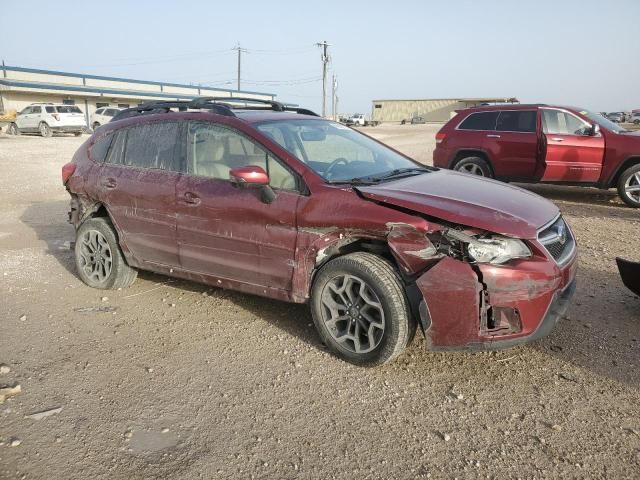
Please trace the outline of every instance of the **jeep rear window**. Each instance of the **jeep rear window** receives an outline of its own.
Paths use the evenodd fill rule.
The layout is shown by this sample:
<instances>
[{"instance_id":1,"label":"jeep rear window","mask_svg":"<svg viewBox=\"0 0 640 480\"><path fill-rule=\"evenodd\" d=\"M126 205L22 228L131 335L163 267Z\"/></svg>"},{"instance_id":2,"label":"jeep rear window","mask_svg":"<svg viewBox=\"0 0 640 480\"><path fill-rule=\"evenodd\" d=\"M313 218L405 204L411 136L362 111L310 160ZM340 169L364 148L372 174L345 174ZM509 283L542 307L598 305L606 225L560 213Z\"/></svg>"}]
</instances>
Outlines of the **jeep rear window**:
<instances>
[{"instance_id":1,"label":"jeep rear window","mask_svg":"<svg viewBox=\"0 0 640 480\"><path fill-rule=\"evenodd\" d=\"M496 123L499 112L497 111L490 112L479 112L470 114L458 127L459 130L495 130Z\"/></svg>"},{"instance_id":2,"label":"jeep rear window","mask_svg":"<svg viewBox=\"0 0 640 480\"><path fill-rule=\"evenodd\" d=\"M501 111L498 117L497 122L496 130L507 132L536 132L536 111Z\"/></svg>"}]
</instances>

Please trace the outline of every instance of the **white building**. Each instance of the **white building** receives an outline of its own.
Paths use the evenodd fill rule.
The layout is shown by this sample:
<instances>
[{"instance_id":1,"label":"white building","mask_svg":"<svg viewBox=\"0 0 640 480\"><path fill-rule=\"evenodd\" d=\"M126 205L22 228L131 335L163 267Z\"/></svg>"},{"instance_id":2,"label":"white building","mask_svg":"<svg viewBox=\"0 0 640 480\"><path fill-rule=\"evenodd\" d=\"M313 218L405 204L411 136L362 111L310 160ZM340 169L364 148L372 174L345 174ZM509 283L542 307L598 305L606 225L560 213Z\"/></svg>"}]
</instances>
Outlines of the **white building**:
<instances>
[{"instance_id":1,"label":"white building","mask_svg":"<svg viewBox=\"0 0 640 480\"><path fill-rule=\"evenodd\" d=\"M90 117L97 108L108 106L130 107L154 100L187 100L202 96L229 97L244 97L271 100L275 100L275 94L204 87L189 85L101 76L36 69L2 65L0 72L0 112L10 116L15 112L19 112L31 103L65 103L79 106L85 114L88 126Z\"/></svg>"}]
</instances>

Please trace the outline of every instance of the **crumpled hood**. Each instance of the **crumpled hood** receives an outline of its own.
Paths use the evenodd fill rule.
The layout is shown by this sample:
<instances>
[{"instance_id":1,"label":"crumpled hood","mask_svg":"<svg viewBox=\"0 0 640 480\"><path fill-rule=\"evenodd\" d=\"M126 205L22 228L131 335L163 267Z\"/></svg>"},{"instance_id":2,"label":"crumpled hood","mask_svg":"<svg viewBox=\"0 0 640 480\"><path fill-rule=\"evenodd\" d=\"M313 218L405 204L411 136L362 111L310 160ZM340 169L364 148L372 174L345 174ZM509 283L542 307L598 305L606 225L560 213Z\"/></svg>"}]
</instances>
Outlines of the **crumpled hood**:
<instances>
[{"instance_id":1,"label":"crumpled hood","mask_svg":"<svg viewBox=\"0 0 640 480\"><path fill-rule=\"evenodd\" d=\"M360 186L356 188L365 198L411 210L449 222L477 228L518 238L536 238L538 230L557 216L560 211L553 203L534 193L502 182L447 170L441 170L370 186Z\"/></svg>"}]
</instances>

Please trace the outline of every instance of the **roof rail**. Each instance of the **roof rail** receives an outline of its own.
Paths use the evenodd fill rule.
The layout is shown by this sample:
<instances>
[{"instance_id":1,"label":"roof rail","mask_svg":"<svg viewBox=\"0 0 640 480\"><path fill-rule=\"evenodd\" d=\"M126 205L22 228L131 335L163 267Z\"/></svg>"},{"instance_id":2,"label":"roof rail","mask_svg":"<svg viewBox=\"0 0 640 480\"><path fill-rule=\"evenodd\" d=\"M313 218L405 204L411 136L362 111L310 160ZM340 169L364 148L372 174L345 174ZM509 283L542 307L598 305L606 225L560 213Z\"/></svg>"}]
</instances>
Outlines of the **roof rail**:
<instances>
[{"instance_id":1,"label":"roof rail","mask_svg":"<svg viewBox=\"0 0 640 480\"><path fill-rule=\"evenodd\" d=\"M245 97L198 97L192 101L199 106L202 101L204 105L215 104L224 104L231 108L235 108L255 110L272 110L281 112L290 111L300 114L315 116L319 116L318 114L308 109L289 106L274 100L268 100ZM238 103L245 104L242 106L233 106ZM261 106L254 106L258 104Z\"/></svg>"},{"instance_id":2,"label":"roof rail","mask_svg":"<svg viewBox=\"0 0 640 480\"><path fill-rule=\"evenodd\" d=\"M115 121L144 114L159 113L165 113L169 111L173 108L177 108L180 111L186 111L190 108L197 108L210 110L221 115L230 116L236 116L228 106L220 104L200 104L194 105L194 101L189 101L154 101L146 102L138 106L125 109L121 111L112 118L112 121Z\"/></svg>"},{"instance_id":3,"label":"roof rail","mask_svg":"<svg viewBox=\"0 0 640 480\"><path fill-rule=\"evenodd\" d=\"M205 109L224 116L236 116L232 109L271 110L282 112L287 111L293 111L300 114L318 116L315 112L307 109L287 106L277 101L240 97L197 97L192 100L178 101L154 101L146 102L138 106L125 109L116 114L111 121L116 121L145 114L161 113L165 113L173 109L177 109L184 112L190 109ZM242 106L232 105L238 103L245 104Z\"/></svg>"}]
</instances>

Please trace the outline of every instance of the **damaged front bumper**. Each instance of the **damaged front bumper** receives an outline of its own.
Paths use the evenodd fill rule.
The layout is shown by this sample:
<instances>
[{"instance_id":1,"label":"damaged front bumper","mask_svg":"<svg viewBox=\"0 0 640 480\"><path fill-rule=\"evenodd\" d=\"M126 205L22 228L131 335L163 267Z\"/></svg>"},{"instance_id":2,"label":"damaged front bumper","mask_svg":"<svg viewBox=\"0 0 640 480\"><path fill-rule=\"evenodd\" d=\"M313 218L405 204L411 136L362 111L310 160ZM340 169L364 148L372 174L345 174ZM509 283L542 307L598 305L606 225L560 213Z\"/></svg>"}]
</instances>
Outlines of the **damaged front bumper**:
<instances>
[{"instance_id":1,"label":"damaged front bumper","mask_svg":"<svg viewBox=\"0 0 640 480\"><path fill-rule=\"evenodd\" d=\"M449 257L444 258L416 280L416 285L423 297L419 305L419 319L426 336L428 349L435 351L460 350L474 351L493 350L511 347L540 339L550 332L564 313L575 290L575 279L577 260L574 254L569 261L561 266L547 258L536 257L515 262L510 265L474 265Z\"/></svg>"}]
</instances>

